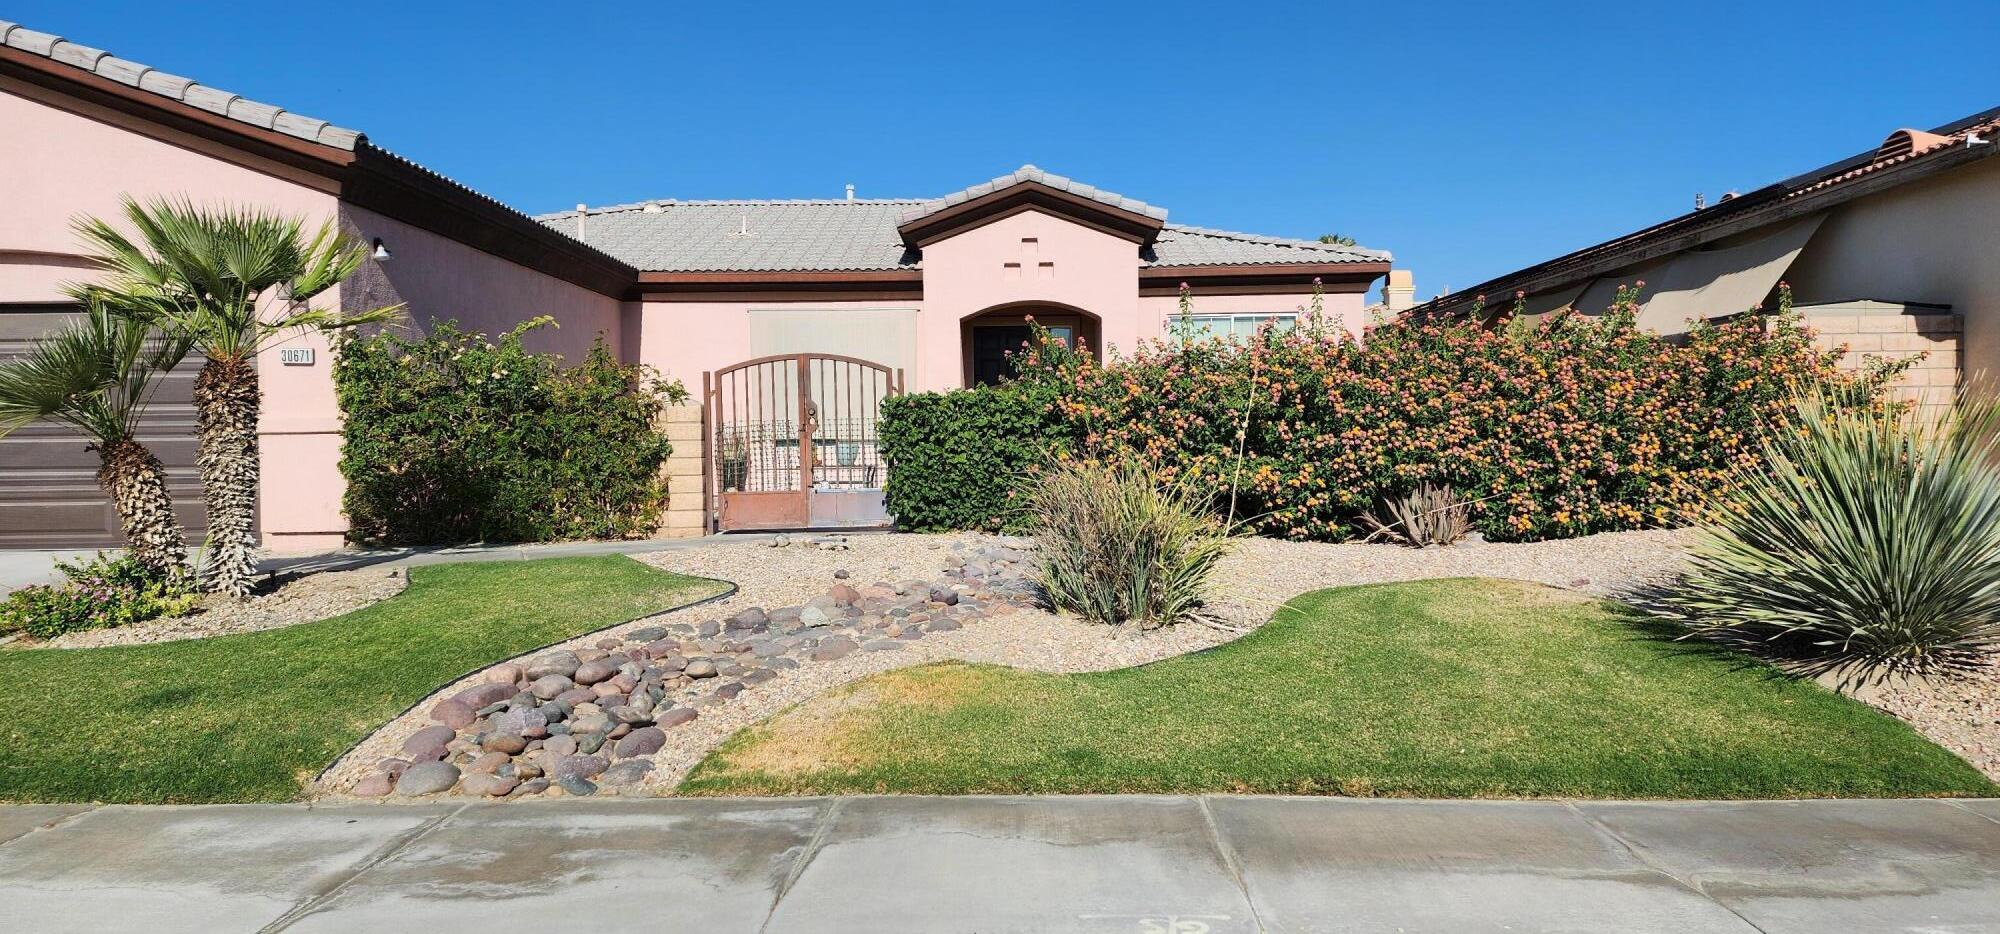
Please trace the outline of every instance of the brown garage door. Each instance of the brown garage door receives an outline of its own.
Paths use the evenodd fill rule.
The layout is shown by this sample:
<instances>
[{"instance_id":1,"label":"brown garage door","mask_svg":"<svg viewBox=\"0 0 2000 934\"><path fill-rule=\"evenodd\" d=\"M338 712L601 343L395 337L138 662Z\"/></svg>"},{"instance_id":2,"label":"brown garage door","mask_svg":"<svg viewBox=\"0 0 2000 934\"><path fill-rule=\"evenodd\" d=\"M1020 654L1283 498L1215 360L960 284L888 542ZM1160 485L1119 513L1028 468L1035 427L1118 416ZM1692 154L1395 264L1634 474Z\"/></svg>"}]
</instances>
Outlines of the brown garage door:
<instances>
[{"instance_id":1,"label":"brown garage door","mask_svg":"<svg viewBox=\"0 0 2000 934\"><path fill-rule=\"evenodd\" d=\"M37 422L0 439L0 548L53 549L112 547L123 543L117 515L95 480L99 461L83 436L64 426ZM191 535L199 536L203 519L197 468L191 388L202 359L194 355L161 380L142 425L141 439L167 467L170 488L179 516ZM0 359L18 358L36 338L58 328L75 314L72 307L44 305L0 305Z\"/></svg>"}]
</instances>

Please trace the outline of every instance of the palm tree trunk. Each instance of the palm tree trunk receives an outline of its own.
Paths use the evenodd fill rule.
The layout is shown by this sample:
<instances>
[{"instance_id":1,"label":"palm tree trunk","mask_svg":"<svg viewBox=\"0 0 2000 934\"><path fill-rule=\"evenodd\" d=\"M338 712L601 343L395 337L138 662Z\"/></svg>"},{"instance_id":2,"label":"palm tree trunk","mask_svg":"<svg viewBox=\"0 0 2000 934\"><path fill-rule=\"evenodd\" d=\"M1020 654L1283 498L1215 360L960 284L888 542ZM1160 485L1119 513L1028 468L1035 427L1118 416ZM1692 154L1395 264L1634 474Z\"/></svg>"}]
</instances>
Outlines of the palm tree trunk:
<instances>
[{"instance_id":1,"label":"palm tree trunk","mask_svg":"<svg viewBox=\"0 0 2000 934\"><path fill-rule=\"evenodd\" d=\"M123 533L134 559L163 576L177 576L186 573L186 551L183 534L176 517L166 484L164 467L146 446L129 437L99 445L101 465L97 475L100 484L110 496L119 516Z\"/></svg>"},{"instance_id":2,"label":"palm tree trunk","mask_svg":"<svg viewBox=\"0 0 2000 934\"><path fill-rule=\"evenodd\" d=\"M203 482L208 524L207 541L201 560L200 581L204 590L248 597L256 574L254 521L260 475L257 441L260 389L254 364L248 359L211 357L197 375L194 390L198 437L198 462Z\"/></svg>"}]
</instances>

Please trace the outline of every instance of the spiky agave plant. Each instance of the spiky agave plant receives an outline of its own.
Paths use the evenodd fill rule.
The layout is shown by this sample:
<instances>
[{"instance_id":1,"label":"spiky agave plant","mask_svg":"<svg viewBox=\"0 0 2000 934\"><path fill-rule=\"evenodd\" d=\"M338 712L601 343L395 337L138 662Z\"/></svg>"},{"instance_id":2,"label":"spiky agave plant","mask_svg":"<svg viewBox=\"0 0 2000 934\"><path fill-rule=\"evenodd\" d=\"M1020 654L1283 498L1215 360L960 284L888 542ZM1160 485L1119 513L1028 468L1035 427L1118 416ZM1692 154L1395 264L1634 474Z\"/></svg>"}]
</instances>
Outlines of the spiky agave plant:
<instances>
[{"instance_id":1,"label":"spiky agave plant","mask_svg":"<svg viewBox=\"0 0 2000 934\"><path fill-rule=\"evenodd\" d=\"M186 354L186 341L162 336L149 325L113 314L101 301L88 301L85 315L33 344L25 357L0 365L0 437L38 420L70 425L88 437L101 462L96 478L112 500L133 559L164 579L186 573L185 538L175 515L162 463L137 437L138 423L161 377Z\"/></svg>"},{"instance_id":2,"label":"spiky agave plant","mask_svg":"<svg viewBox=\"0 0 2000 934\"><path fill-rule=\"evenodd\" d=\"M1132 621L1148 629L1199 617L1212 568L1235 544L1228 525L1210 514L1208 498L1185 481L1160 482L1141 466L1064 463L1042 473L1026 500L1040 561L1037 580L1057 607L1073 611L1089 620L1117 625Z\"/></svg>"},{"instance_id":3,"label":"spiky agave plant","mask_svg":"<svg viewBox=\"0 0 2000 934\"><path fill-rule=\"evenodd\" d=\"M1797 417L1762 441L1766 469L1746 474L1738 490L1713 507L1682 586L1668 599L1698 634L1742 644L1771 654L1806 675L1833 674L1845 686L1874 682L1893 674L1928 675L1960 671L1980 663L2000 646L2000 469L1995 466L2000 410L1991 394L1970 395L1942 417L1814 395L1800 399Z\"/></svg>"},{"instance_id":4,"label":"spiky agave plant","mask_svg":"<svg viewBox=\"0 0 2000 934\"><path fill-rule=\"evenodd\" d=\"M208 536L199 571L203 589L240 596L249 594L255 575L254 519L260 472L257 431L261 392L254 358L273 342L305 330L329 331L392 319L400 305L350 313L311 303L359 268L367 253L361 244L325 222L308 236L302 219L237 207L200 208L185 200L156 200L143 204L126 197L122 214L137 235L134 239L101 219L83 218L75 224L105 275L88 293L112 308L185 339L208 357L194 384L200 470L207 510Z\"/></svg>"}]
</instances>

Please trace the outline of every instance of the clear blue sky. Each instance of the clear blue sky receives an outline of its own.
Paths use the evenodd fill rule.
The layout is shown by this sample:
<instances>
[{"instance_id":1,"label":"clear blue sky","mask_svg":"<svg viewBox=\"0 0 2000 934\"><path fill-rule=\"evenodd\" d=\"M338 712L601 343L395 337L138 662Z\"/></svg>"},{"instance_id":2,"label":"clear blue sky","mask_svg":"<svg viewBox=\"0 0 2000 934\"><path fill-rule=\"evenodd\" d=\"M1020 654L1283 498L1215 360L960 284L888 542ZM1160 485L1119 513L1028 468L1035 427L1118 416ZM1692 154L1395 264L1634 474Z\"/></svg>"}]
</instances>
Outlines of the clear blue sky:
<instances>
[{"instance_id":1,"label":"clear blue sky","mask_svg":"<svg viewBox=\"0 0 2000 934\"><path fill-rule=\"evenodd\" d=\"M934 196L1030 163L1169 208L1174 222L1301 237L1338 230L1416 270L1419 296L1464 286L1687 210L1696 191L1746 190L1871 146L1899 125L1927 127L2000 104L2000 4L1986 2L1498 3L710 3L158 2L7 0L0 16L367 133L376 142L530 213L651 198L837 197L850 181L863 197Z\"/></svg>"}]
</instances>

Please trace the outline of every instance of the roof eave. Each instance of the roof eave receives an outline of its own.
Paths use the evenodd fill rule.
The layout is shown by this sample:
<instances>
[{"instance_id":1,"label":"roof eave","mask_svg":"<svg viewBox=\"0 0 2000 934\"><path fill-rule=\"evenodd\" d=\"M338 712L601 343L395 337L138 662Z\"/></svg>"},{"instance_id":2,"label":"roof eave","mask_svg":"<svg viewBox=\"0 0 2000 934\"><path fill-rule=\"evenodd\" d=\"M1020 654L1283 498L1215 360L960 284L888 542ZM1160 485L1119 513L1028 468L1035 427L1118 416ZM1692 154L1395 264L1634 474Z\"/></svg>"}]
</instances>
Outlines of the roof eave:
<instances>
[{"instance_id":1,"label":"roof eave","mask_svg":"<svg viewBox=\"0 0 2000 934\"><path fill-rule=\"evenodd\" d=\"M1413 307L1405 315L1457 315L1467 312L1479 296L1495 299L1521 293L1536 295L1668 254L1684 251L1728 236L1819 211L2000 154L2000 144L1969 146L1961 144L1832 184L1823 184L1825 177L1789 180L1596 244Z\"/></svg>"},{"instance_id":2,"label":"roof eave","mask_svg":"<svg viewBox=\"0 0 2000 934\"><path fill-rule=\"evenodd\" d=\"M898 231L907 247L916 249L1005 217L1031 210L1044 211L1141 245L1150 244L1157 238L1165 223L1163 219L1057 189L1035 181L1022 181L946 208L914 218L899 225Z\"/></svg>"}]
</instances>

